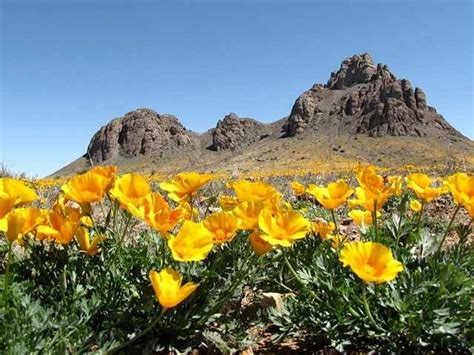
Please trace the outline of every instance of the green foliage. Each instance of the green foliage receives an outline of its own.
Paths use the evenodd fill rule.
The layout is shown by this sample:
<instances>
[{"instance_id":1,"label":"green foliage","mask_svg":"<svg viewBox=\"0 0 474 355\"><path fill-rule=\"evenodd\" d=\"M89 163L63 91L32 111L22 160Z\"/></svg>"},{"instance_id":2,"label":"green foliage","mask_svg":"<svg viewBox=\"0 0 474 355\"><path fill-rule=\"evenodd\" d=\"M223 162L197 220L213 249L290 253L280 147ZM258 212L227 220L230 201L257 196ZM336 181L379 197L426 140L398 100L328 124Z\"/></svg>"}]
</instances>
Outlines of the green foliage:
<instances>
[{"instance_id":1,"label":"green foliage","mask_svg":"<svg viewBox=\"0 0 474 355\"><path fill-rule=\"evenodd\" d=\"M398 256L406 268L392 283L377 285L366 285L346 268L341 268L336 252L328 242L322 242L316 239L310 239L305 243L297 244L287 256L289 262L297 272L298 279L287 269L282 272L277 268L286 268L282 263L274 265L273 272L280 277L274 287L284 286L298 292L287 299L284 311L269 310L269 318L278 328L278 338L306 334L320 347L330 345L341 351L355 350L399 351L441 351L466 352L472 340L470 330L473 324L471 313L471 301L473 293L472 273L474 259L472 251L466 244L459 244L454 248L438 254L421 257L417 248L403 248L398 250ZM366 288L368 307L376 323L370 322L364 303L364 288ZM389 239L386 233L382 239Z\"/></svg>"},{"instance_id":2,"label":"green foliage","mask_svg":"<svg viewBox=\"0 0 474 355\"><path fill-rule=\"evenodd\" d=\"M154 331L130 346L136 349L166 350L173 349L181 351L204 344L222 349L222 342L235 351L250 342L244 328L223 311L233 302L237 302L241 297L243 287L256 271L255 257L243 232L233 242L212 253L204 263L180 263L173 261L163 239L150 232L144 232L134 242L132 247L122 246L112 234L103 245L103 252L96 256L89 256L78 251L74 244L64 247L28 239L23 250L12 264L12 274L16 276L9 290L8 303L1 308L0 348L12 353L44 352L49 353L82 352L94 350L110 351L147 327L161 311L147 277L150 269L160 270L166 266L171 266L191 280L199 281L200 285L196 292L177 309L169 310ZM219 321L223 327L212 326Z\"/></svg>"}]
</instances>

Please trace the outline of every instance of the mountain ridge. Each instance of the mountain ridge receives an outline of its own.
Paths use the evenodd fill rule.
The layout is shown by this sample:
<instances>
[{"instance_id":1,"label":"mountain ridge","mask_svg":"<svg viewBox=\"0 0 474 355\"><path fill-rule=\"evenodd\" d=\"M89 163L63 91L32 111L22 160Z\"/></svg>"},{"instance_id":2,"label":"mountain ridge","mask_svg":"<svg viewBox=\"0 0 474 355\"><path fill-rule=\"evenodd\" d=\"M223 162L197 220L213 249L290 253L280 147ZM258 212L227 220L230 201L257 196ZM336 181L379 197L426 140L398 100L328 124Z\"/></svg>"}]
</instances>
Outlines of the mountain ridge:
<instances>
[{"instance_id":1,"label":"mountain ridge","mask_svg":"<svg viewBox=\"0 0 474 355\"><path fill-rule=\"evenodd\" d=\"M397 79L385 63L375 65L370 54L365 53L344 59L337 71L332 72L326 84L315 84L297 98L288 116L271 123L263 123L251 118L240 118L234 113L230 113L217 122L216 126L203 133L196 133L186 128L175 115L158 113L148 108L137 109L112 120L97 131L92 138L84 155L52 175L70 175L96 164L117 164L122 170L157 171L171 173L182 170L200 170L271 169L276 167L293 166L297 161L314 162L348 162L355 161L376 163L390 166L395 165L460 161L474 163L474 143L454 128L432 107L427 104L426 96L420 87L413 89L408 79ZM383 143L387 151L374 149L379 143Z\"/></svg>"}]
</instances>

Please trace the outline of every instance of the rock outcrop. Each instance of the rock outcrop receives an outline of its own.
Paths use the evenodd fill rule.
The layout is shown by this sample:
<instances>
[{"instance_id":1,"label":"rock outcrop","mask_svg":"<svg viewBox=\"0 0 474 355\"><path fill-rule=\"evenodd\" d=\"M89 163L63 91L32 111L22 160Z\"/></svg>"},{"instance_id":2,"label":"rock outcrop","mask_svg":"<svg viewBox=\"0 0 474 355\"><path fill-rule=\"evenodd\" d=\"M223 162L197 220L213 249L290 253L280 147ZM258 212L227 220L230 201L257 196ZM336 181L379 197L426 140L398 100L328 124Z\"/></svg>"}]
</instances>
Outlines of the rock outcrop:
<instances>
[{"instance_id":1,"label":"rock outcrop","mask_svg":"<svg viewBox=\"0 0 474 355\"><path fill-rule=\"evenodd\" d=\"M336 72L332 72L329 80L326 86L327 88L340 90L350 87L356 84L365 83L370 81L376 72L376 68L370 55L366 53L361 55L355 55L344 60L341 65L339 70Z\"/></svg>"},{"instance_id":2,"label":"rock outcrop","mask_svg":"<svg viewBox=\"0 0 474 355\"><path fill-rule=\"evenodd\" d=\"M211 149L216 151L229 150L233 151L249 145L261 139L266 133L265 125L259 122L249 118L240 118L234 113L230 113L221 120L218 121L217 125L212 134L212 144Z\"/></svg>"},{"instance_id":3,"label":"rock outcrop","mask_svg":"<svg viewBox=\"0 0 474 355\"><path fill-rule=\"evenodd\" d=\"M406 79L398 80L390 71L387 65L381 64L375 65L370 55L366 53L361 55L355 55L343 61L338 71L333 73L325 86L318 84L302 94L296 101L284 129L287 136L294 136L302 133L310 126L317 130L321 128L321 122L331 125L340 125L343 121L345 129L355 133L362 133L371 136L424 136L429 129L439 129L454 136L460 136L460 133L447 123L441 115L437 114L435 109L427 105L426 96L420 88L413 89L410 82Z\"/></svg>"},{"instance_id":4,"label":"rock outcrop","mask_svg":"<svg viewBox=\"0 0 474 355\"><path fill-rule=\"evenodd\" d=\"M92 138L87 150L86 157L97 163L121 157L134 157L140 155L150 155L159 154L165 151L174 151L191 144L191 137L186 129L178 120L175 116L165 114L161 114L149 109L138 109L128 113L124 116L113 120L99 130Z\"/></svg>"}]
</instances>

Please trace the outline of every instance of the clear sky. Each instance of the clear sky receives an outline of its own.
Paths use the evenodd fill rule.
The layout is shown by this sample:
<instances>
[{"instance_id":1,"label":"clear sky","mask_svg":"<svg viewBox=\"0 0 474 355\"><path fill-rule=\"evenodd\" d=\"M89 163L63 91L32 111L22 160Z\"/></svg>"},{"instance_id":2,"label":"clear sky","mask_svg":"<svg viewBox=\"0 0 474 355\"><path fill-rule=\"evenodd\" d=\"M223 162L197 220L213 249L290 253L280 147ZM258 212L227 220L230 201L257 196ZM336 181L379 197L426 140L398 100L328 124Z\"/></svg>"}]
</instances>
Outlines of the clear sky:
<instances>
[{"instance_id":1,"label":"clear sky","mask_svg":"<svg viewBox=\"0 0 474 355\"><path fill-rule=\"evenodd\" d=\"M287 116L297 96L316 83L325 83L344 58L359 53L370 52L376 62L386 63L398 78L406 78L425 91L429 105L434 106L454 126L472 139L474 135L473 90L473 1L272 1L118 1L106 0L84 1L17 1L0 0L1 21L1 107L0 144L1 160L15 171L41 176L47 175L83 154L92 135L111 119L137 108L146 107L176 115L187 128L197 131L207 130L229 112L267 122Z\"/></svg>"}]
</instances>

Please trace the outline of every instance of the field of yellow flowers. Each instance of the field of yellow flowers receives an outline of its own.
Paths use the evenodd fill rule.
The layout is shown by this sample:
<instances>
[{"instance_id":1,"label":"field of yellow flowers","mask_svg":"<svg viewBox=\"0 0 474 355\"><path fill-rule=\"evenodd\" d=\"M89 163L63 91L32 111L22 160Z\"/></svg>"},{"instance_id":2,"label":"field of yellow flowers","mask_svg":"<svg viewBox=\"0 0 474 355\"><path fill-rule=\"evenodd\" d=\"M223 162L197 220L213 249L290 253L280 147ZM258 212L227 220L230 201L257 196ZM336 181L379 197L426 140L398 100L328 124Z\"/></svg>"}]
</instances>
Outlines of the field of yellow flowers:
<instances>
[{"instance_id":1,"label":"field of yellow flowers","mask_svg":"<svg viewBox=\"0 0 474 355\"><path fill-rule=\"evenodd\" d=\"M171 178L148 179L137 173L118 175L116 166L100 166L61 182L44 180L35 182L5 177L0 180L0 352L9 354L28 353L145 353L176 352L229 353L258 351L303 353L320 351L439 352L471 353L473 322L471 308L473 289L472 219L474 215L474 176L459 172L442 178L411 171L402 176L368 166L360 166L332 181L315 176L292 179L282 176L254 176L244 179L192 172L179 174Z\"/></svg>"}]
</instances>

